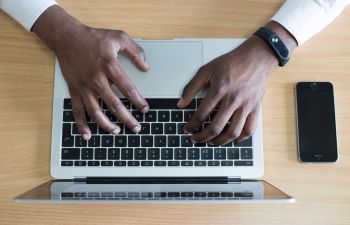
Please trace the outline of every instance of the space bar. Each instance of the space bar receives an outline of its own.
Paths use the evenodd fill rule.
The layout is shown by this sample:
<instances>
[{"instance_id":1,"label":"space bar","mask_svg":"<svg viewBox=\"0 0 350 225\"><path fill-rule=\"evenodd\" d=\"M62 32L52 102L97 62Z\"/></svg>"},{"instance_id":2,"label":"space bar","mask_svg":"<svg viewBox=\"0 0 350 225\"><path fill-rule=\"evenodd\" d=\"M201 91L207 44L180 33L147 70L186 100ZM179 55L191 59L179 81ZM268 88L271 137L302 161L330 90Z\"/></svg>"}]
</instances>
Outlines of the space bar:
<instances>
[{"instance_id":1,"label":"space bar","mask_svg":"<svg viewBox=\"0 0 350 225\"><path fill-rule=\"evenodd\" d=\"M145 100L148 102L148 103L151 110L154 109L177 109L176 103L177 105L178 99L176 98L149 98ZM194 100L185 108L188 109L195 109L196 105L195 104L195 100Z\"/></svg>"}]
</instances>

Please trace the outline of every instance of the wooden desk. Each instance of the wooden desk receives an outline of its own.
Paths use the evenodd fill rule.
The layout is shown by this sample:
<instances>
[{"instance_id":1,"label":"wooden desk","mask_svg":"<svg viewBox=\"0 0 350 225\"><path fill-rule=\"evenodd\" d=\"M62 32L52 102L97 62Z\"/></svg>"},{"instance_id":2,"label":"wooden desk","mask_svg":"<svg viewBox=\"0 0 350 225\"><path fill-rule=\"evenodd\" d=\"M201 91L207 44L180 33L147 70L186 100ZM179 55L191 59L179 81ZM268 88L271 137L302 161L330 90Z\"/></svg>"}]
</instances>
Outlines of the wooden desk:
<instances>
[{"instance_id":1,"label":"wooden desk","mask_svg":"<svg viewBox=\"0 0 350 225\"><path fill-rule=\"evenodd\" d=\"M12 199L17 195L50 179L49 171L54 55L32 34L27 32L2 12L0 15L0 201L0 225L21 224L151 224L292 224L350 224L350 46L350 11L348 7L334 23L310 41L295 51L290 64L286 67L275 71L268 87L263 103L265 173L264 178L296 198L296 204L254 205L217 205L213 204L197 205L94 205L68 204L13 204ZM267 21L281 5L282 1L266 0L262 1L198 0L141 0L96 1L92 0L60 0L61 6L84 22L92 26L127 30L131 36L145 38L201 37L246 37ZM335 86L339 148L341 157L338 163L329 165L301 165L296 158L296 140L293 86L299 80L330 80Z\"/></svg>"}]
</instances>

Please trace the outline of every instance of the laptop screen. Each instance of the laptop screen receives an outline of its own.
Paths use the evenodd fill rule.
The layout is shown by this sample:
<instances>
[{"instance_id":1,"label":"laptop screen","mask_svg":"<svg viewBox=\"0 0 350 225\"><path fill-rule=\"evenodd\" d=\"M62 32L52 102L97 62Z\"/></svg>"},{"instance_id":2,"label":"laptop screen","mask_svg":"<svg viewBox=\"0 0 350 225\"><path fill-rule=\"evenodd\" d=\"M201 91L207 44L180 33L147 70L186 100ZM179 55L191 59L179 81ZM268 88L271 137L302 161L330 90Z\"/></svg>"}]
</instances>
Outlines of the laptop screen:
<instances>
[{"instance_id":1,"label":"laptop screen","mask_svg":"<svg viewBox=\"0 0 350 225\"><path fill-rule=\"evenodd\" d=\"M154 203L199 202L197 203L212 201L232 203L247 202L293 202L292 198L268 183L264 181L256 181L249 180L226 184L87 184L82 182L62 181L50 181L39 186L17 197L15 202L100 202L112 202L116 203L131 202Z\"/></svg>"}]
</instances>

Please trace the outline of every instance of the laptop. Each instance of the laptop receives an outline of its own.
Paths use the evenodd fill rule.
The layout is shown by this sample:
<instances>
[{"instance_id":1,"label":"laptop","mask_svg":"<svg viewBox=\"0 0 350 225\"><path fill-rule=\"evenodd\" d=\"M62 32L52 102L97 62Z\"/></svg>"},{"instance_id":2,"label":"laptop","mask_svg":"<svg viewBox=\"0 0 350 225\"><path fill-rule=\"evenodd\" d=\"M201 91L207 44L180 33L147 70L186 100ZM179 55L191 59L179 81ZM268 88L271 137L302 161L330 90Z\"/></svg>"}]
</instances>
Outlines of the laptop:
<instances>
[{"instance_id":1,"label":"laptop","mask_svg":"<svg viewBox=\"0 0 350 225\"><path fill-rule=\"evenodd\" d=\"M54 179L16 198L17 201L34 201L85 202L93 201L114 202L154 202L158 200L162 202L196 201L253 202L293 202L294 199L266 182L259 180L263 174L263 146L261 112L255 134L250 138L242 142L232 142L222 146L213 146L206 143L191 143L190 135L183 133L183 127L197 108L205 94L203 89L186 109L177 109L176 104L184 87L202 65L238 46L245 40L241 39L194 39L148 40L135 39L137 43L144 48L151 69L145 73L140 71L123 55L118 56L127 74L150 105L149 113L141 114L114 86L113 89L133 115L141 124L142 128L139 134L134 134L112 115L104 103L100 101L101 107L110 120L120 125L121 133L114 136L102 130L89 117L87 122L93 134L89 141L84 141L78 131L73 117L70 96L59 66L56 59L52 127L51 166L51 175ZM209 124L215 112L203 124L202 130Z\"/></svg>"}]
</instances>

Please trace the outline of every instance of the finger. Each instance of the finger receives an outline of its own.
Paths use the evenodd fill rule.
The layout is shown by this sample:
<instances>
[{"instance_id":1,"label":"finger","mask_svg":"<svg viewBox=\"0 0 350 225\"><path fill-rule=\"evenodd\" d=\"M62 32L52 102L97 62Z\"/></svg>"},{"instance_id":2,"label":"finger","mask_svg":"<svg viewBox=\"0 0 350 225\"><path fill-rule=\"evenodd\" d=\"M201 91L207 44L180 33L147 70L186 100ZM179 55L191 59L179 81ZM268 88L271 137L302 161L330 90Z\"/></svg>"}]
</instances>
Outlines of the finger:
<instances>
[{"instance_id":1,"label":"finger","mask_svg":"<svg viewBox=\"0 0 350 225\"><path fill-rule=\"evenodd\" d=\"M118 134L120 131L120 127L117 125L111 122L104 113L103 113L97 100L93 93L89 90L87 90L82 96L88 113L93 120L97 123L98 126L104 130L113 134Z\"/></svg>"},{"instance_id":2,"label":"finger","mask_svg":"<svg viewBox=\"0 0 350 225\"><path fill-rule=\"evenodd\" d=\"M223 94L215 88L211 87L206 94L202 102L199 106L195 113L193 115L190 120L184 127L184 132L187 133L191 133L195 131L204 121L206 121L210 114L222 98Z\"/></svg>"},{"instance_id":3,"label":"finger","mask_svg":"<svg viewBox=\"0 0 350 225\"><path fill-rule=\"evenodd\" d=\"M207 84L209 79L208 80L209 74L208 69L205 68L207 67L201 67L198 71L197 73L191 80L184 88L183 91L182 96L176 105L180 108L185 108L193 99L200 90Z\"/></svg>"},{"instance_id":4,"label":"finger","mask_svg":"<svg viewBox=\"0 0 350 225\"><path fill-rule=\"evenodd\" d=\"M236 110L233 115L231 119L231 122L227 129L220 135L215 138L216 139L210 140L211 144L218 145L224 145L234 140L239 137L242 131L248 115L244 110L240 108L241 109Z\"/></svg>"},{"instance_id":5,"label":"finger","mask_svg":"<svg viewBox=\"0 0 350 225\"><path fill-rule=\"evenodd\" d=\"M91 137L91 132L87 124L86 123L85 109L84 104L79 94L78 94L73 91L72 92L70 87L70 92L72 103L72 109L74 118L79 132L81 133L84 140L89 140Z\"/></svg>"},{"instance_id":6,"label":"finger","mask_svg":"<svg viewBox=\"0 0 350 225\"><path fill-rule=\"evenodd\" d=\"M104 90L100 92L100 95L102 99L112 113L114 115L122 122L132 131L136 133L140 132L141 128L141 126L139 123L126 108L124 105L111 89L109 85L107 85L104 89Z\"/></svg>"},{"instance_id":7,"label":"finger","mask_svg":"<svg viewBox=\"0 0 350 225\"><path fill-rule=\"evenodd\" d=\"M258 109L249 114L246 121L243 129L240 135L236 140L236 141L240 142L246 139L247 139L252 136L257 126L258 118L259 114L259 110Z\"/></svg>"},{"instance_id":8,"label":"finger","mask_svg":"<svg viewBox=\"0 0 350 225\"><path fill-rule=\"evenodd\" d=\"M232 116L233 109L233 105L231 105L227 103L221 105L219 109L214 118L208 127L207 127L202 131L198 133L192 135L191 140L195 143L199 142L199 143L211 141L210 140L221 134L231 116Z\"/></svg>"},{"instance_id":9,"label":"finger","mask_svg":"<svg viewBox=\"0 0 350 225\"><path fill-rule=\"evenodd\" d=\"M107 74L110 79L123 94L140 112L145 113L149 110L149 106L145 99L143 98L129 78L121 66L117 61L113 61L107 70Z\"/></svg>"},{"instance_id":10,"label":"finger","mask_svg":"<svg viewBox=\"0 0 350 225\"><path fill-rule=\"evenodd\" d=\"M123 37L120 50L127 55L138 68L143 71L147 71L149 68L148 64L146 62L146 58L145 54L144 49L140 46L131 38L125 33L123 33Z\"/></svg>"}]
</instances>

